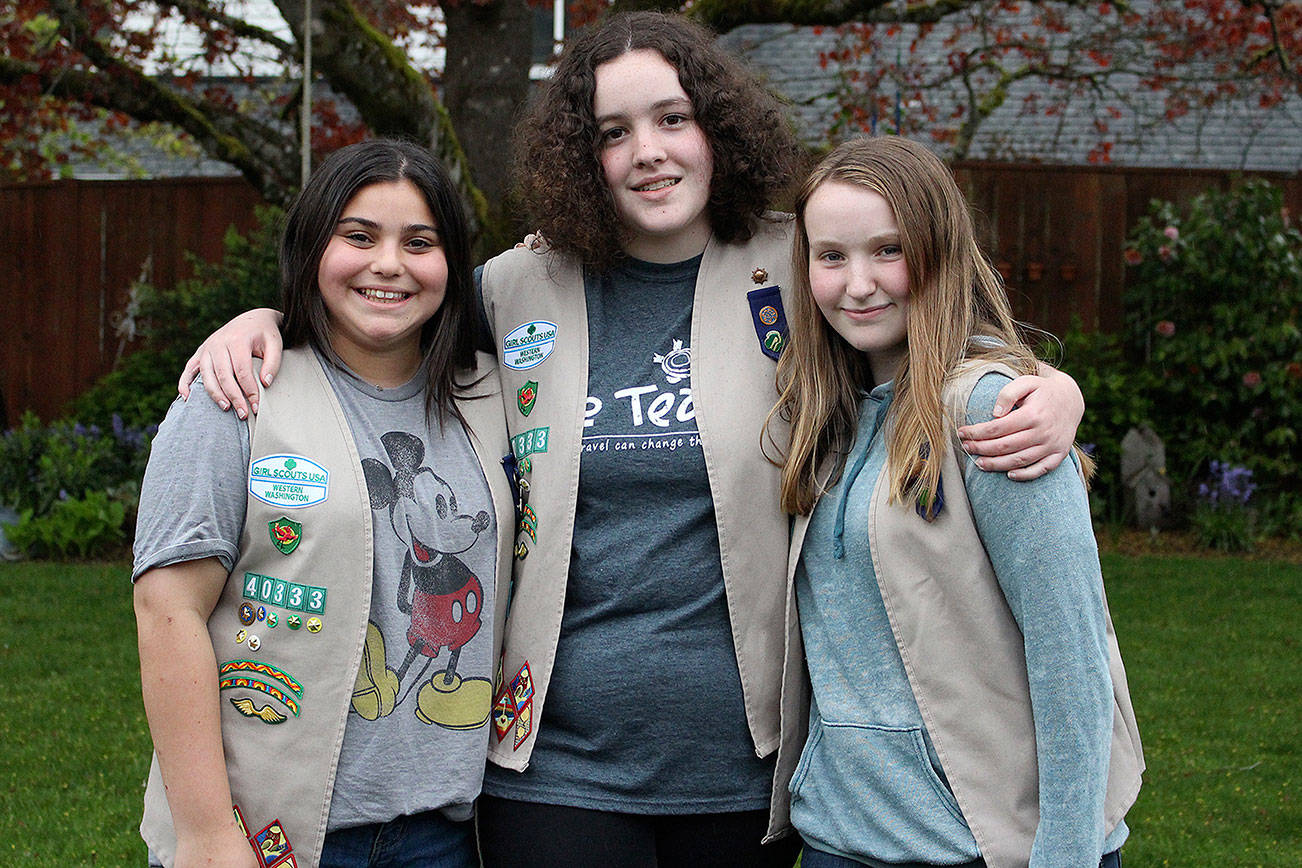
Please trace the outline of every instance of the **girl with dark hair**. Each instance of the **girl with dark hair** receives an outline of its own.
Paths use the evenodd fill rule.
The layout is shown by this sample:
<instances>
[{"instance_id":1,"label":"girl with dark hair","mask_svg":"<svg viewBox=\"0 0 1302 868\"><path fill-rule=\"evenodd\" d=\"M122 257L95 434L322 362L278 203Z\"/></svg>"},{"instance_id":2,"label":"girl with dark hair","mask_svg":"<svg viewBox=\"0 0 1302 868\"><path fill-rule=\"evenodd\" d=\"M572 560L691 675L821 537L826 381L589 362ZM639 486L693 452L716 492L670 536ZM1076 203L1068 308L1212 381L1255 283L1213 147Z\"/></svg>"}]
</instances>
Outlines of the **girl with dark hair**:
<instances>
[{"instance_id":1,"label":"girl with dark hair","mask_svg":"<svg viewBox=\"0 0 1302 868\"><path fill-rule=\"evenodd\" d=\"M498 585L508 581L512 539L512 493L499 464L507 446L495 360L474 352L474 298L466 224L454 187L428 150L397 141L371 141L341 149L324 161L288 212L281 248L285 351L276 388L266 390L259 415L245 423L205 402L174 403L155 440L142 488L133 573L144 701L155 749L141 830L155 864L362 866L376 846L395 847L425 864L459 868L478 865L471 814L484 769L496 655Z\"/></svg>"},{"instance_id":2,"label":"girl with dark hair","mask_svg":"<svg viewBox=\"0 0 1302 868\"><path fill-rule=\"evenodd\" d=\"M979 470L962 454L958 426L988 417L1000 388L1036 366L1031 351L1019 338L1000 279L976 243L967 204L944 163L917 142L888 137L851 141L834 150L806 182L797 200L791 340L777 368L782 397L771 418L790 422L790 444L782 474L782 505L795 516L789 584L797 604L812 693L807 740L792 785L791 818L805 840L804 868L849 868L862 865L1033 866L1116 866L1127 831L1124 815L1138 793L1144 759L1103 587L1084 482L1093 465L1081 455L1024 486Z\"/></svg>"},{"instance_id":3,"label":"girl with dark hair","mask_svg":"<svg viewBox=\"0 0 1302 868\"><path fill-rule=\"evenodd\" d=\"M774 365L785 343L791 232L790 217L765 211L798 169L801 153L778 104L702 28L679 16L635 12L613 16L569 45L517 133L517 168L525 208L546 243L505 252L483 266L482 313L501 362L520 500L513 593L494 703L494 728L479 815L480 848L488 866L791 866L800 843L785 836L788 769L776 766L780 715L783 666L800 664L782 588L789 527L778 504L779 472L766 458L760 430L775 398ZM994 425L998 451L1016 452L991 466L1035 472L1066 454L1081 408L1071 381L1030 378L1009 393L1008 406L1038 384L1026 407ZM242 410L257 381L245 371L251 345L274 360L277 349L261 312L213 338L192 363L231 397L212 395Z\"/></svg>"}]
</instances>

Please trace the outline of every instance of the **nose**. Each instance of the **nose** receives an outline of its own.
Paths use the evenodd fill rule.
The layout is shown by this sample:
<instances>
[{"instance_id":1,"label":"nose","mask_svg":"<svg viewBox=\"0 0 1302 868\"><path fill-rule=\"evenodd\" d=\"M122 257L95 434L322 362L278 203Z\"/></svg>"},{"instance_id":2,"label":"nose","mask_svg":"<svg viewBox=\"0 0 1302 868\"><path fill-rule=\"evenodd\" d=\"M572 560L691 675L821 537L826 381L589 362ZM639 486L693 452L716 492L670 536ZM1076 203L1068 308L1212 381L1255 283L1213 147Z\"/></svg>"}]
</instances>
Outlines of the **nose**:
<instances>
[{"instance_id":1,"label":"nose","mask_svg":"<svg viewBox=\"0 0 1302 868\"><path fill-rule=\"evenodd\" d=\"M374 274L388 276L400 274L403 270L400 244L396 242L382 241L372 249L373 254L369 270Z\"/></svg>"},{"instance_id":2,"label":"nose","mask_svg":"<svg viewBox=\"0 0 1302 868\"><path fill-rule=\"evenodd\" d=\"M847 270L846 285L846 294L855 299L865 299L871 297L876 290L875 278L870 267L862 264L852 262Z\"/></svg>"},{"instance_id":3,"label":"nose","mask_svg":"<svg viewBox=\"0 0 1302 868\"><path fill-rule=\"evenodd\" d=\"M641 167L652 166L664 161L666 157L665 149L658 131L652 129L638 131L634 133L636 137L635 143L636 147L635 158L637 165Z\"/></svg>"}]
</instances>

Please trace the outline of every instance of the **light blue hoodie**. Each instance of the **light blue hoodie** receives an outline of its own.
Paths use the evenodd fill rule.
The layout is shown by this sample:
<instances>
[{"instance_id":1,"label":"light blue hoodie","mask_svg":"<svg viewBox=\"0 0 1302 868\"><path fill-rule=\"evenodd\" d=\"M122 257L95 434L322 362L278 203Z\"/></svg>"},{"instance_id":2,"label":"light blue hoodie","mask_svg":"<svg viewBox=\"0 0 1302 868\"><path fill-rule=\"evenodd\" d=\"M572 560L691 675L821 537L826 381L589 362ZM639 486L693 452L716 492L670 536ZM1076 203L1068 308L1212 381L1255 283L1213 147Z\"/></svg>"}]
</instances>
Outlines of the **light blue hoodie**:
<instances>
[{"instance_id":1,"label":"light blue hoodie","mask_svg":"<svg viewBox=\"0 0 1302 868\"><path fill-rule=\"evenodd\" d=\"M868 505L886 461L886 442L879 434L894 389L885 383L862 401L858 432L841 479L822 497L811 518L796 576L796 594L813 692L809 737L792 785L792 822L811 846L873 865L905 863L952 865L976 860L981 854L948 784L913 695L889 623L868 550ZM1031 856L1030 866L1088 866L1123 843L1129 831L1122 821L1104 841L1103 809L1112 727L1112 702L1098 564L1086 498L1074 464L1069 462L1031 483L1014 483L1002 473L984 473L965 458L963 480L942 479L943 486L964 484L979 532L1006 599L1024 634L1042 785L1040 825ZM987 419L1007 376L988 373L975 388L968 403L968 423ZM1076 740L1082 717L1091 737L1086 745ZM1070 732L1053 724L1067 718L1078 723Z\"/></svg>"}]
</instances>

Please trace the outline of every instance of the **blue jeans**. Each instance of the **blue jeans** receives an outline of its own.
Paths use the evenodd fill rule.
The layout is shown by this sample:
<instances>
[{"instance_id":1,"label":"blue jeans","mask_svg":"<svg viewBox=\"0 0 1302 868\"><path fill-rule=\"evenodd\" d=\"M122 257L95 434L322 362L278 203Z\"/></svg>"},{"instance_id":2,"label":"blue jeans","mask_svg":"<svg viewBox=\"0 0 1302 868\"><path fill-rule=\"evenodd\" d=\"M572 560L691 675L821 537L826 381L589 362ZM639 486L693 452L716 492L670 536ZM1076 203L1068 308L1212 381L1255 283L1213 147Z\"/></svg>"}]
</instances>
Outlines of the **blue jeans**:
<instances>
[{"instance_id":1,"label":"blue jeans","mask_svg":"<svg viewBox=\"0 0 1302 868\"><path fill-rule=\"evenodd\" d=\"M475 839L473 820L458 822L449 820L437 809L413 815L401 816L391 821L336 830L326 835L319 868L477 868L479 861Z\"/></svg>"},{"instance_id":2,"label":"blue jeans","mask_svg":"<svg viewBox=\"0 0 1302 868\"><path fill-rule=\"evenodd\" d=\"M802 852L801 863L801 868L862 868L864 863L815 849L806 844ZM1104 855L1100 861L1099 868L1121 868L1120 848ZM985 862L979 859L973 862L963 864L952 868L983 868Z\"/></svg>"}]
</instances>

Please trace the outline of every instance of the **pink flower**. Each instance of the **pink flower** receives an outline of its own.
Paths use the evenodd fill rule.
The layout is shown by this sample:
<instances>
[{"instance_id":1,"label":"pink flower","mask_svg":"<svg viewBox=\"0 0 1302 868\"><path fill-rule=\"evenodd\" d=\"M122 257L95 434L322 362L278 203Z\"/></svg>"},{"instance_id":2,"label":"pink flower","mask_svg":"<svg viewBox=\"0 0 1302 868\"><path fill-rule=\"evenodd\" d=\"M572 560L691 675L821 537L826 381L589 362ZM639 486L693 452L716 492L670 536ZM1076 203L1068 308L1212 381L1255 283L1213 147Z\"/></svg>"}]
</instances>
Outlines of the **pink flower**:
<instances>
[{"instance_id":1,"label":"pink flower","mask_svg":"<svg viewBox=\"0 0 1302 868\"><path fill-rule=\"evenodd\" d=\"M1167 226L1164 230L1164 235L1173 242L1179 238L1179 232L1176 226Z\"/></svg>"},{"instance_id":2,"label":"pink flower","mask_svg":"<svg viewBox=\"0 0 1302 868\"><path fill-rule=\"evenodd\" d=\"M1157 323L1155 330L1159 335L1168 338L1174 336L1176 329L1174 322L1168 320L1164 320Z\"/></svg>"},{"instance_id":3,"label":"pink flower","mask_svg":"<svg viewBox=\"0 0 1302 868\"><path fill-rule=\"evenodd\" d=\"M1158 248L1157 255L1164 263L1169 263L1175 258L1174 253L1171 247L1167 245L1163 245Z\"/></svg>"},{"instance_id":4,"label":"pink flower","mask_svg":"<svg viewBox=\"0 0 1302 868\"><path fill-rule=\"evenodd\" d=\"M1257 371L1249 371L1243 375L1242 381L1245 386L1250 387L1254 387L1260 385L1262 381L1261 374Z\"/></svg>"},{"instance_id":5,"label":"pink flower","mask_svg":"<svg viewBox=\"0 0 1302 868\"><path fill-rule=\"evenodd\" d=\"M1137 248L1127 248L1124 252L1123 256L1125 261L1128 265L1134 266L1143 263L1143 255Z\"/></svg>"}]
</instances>

